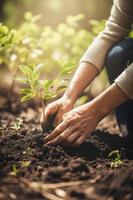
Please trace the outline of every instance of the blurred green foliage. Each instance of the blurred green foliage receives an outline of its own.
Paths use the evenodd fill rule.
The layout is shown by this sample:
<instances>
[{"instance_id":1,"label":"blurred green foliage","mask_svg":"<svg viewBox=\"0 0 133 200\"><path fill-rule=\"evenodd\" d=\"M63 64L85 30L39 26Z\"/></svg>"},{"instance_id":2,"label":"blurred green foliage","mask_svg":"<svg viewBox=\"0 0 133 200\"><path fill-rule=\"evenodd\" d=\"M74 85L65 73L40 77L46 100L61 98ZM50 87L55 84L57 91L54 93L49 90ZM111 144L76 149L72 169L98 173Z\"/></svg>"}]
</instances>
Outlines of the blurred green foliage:
<instances>
[{"instance_id":1,"label":"blurred green foliage","mask_svg":"<svg viewBox=\"0 0 133 200\"><path fill-rule=\"evenodd\" d=\"M36 66L40 63L47 62L48 64L41 76L45 78L53 79L60 73L61 69L69 63L74 63L76 68L81 57L90 44L99 32L103 30L105 24L105 20L89 20L89 24L87 19L100 19L107 18L109 14L110 8L112 4L112 0L104 0L102 3L98 0L72 0L37 0L20 0L0 0L0 20L4 22L1 24L0 28L9 30L3 34L0 35L0 68L4 67L9 69L8 74L4 80L2 72L1 76L5 82L8 79L12 78L18 73L19 65L31 65L33 62ZM106 87L107 78L105 72L103 72L100 78L100 84L102 88ZM34 16L29 12L26 11L31 10L34 14ZM23 18L23 14L26 12L24 19ZM36 14L41 12L41 16ZM85 17L81 14L77 13L84 13ZM6 26L2 24L8 24ZM70 80L71 75L69 75ZM0 32L2 33L2 29Z\"/></svg>"},{"instance_id":2,"label":"blurred green foliage","mask_svg":"<svg viewBox=\"0 0 133 200\"><path fill-rule=\"evenodd\" d=\"M42 17L39 15L33 16L31 12L27 12L24 17L23 23L16 29L10 29L6 26L1 24L0 27L0 66L6 66L10 72L10 77L14 78L17 74L19 70L19 65L27 65L29 66L33 64L37 65L44 62L48 63L41 75L43 78L54 79L61 71L63 67L66 71L66 66L70 63L74 63L73 71L78 64L81 57L90 44L99 32L103 30L105 25L105 20L98 21L96 20L91 20L90 23L92 28L91 32L83 28L81 30L80 25L81 21L84 19L84 15L80 14L75 16L68 16L64 23L59 24L55 29L50 26L42 26L38 24L38 20ZM107 80L105 71L101 75L100 82L98 81L95 83L94 88L99 88L96 83L101 86L100 91L106 86ZM12 81L13 86L15 81ZM67 78L70 79L71 75ZM97 90L95 93L97 94Z\"/></svg>"},{"instance_id":3,"label":"blurred green foliage","mask_svg":"<svg viewBox=\"0 0 133 200\"><path fill-rule=\"evenodd\" d=\"M68 16L65 22L58 25L55 29L50 26L43 27L37 24L37 21L40 19L41 15L34 16L29 12L25 14L25 19L23 23L16 30L14 29L9 30L7 26L0 24L0 52L1 50L0 59L0 65L6 65L11 71L11 72L15 71L18 67L18 65L26 64L30 64L32 63L36 64L44 62L44 61L48 63L48 66L45 71L45 75L51 76L52 77L56 75L59 71L62 66L66 63L71 63L69 62L75 63L75 67L77 65L83 53L99 31L101 31L104 27L105 21L98 22L96 21L91 21L92 29L92 33L84 29L79 28L80 21L85 17L82 15L72 16Z\"/></svg>"},{"instance_id":4,"label":"blurred green foliage","mask_svg":"<svg viewBox=\"0 0 133 200\"><path fill-rule=\"evenodd\" d=\"M10 72L10 78L12 73L12 79L18 73L19 65L30 65L32 64L37 65L44 62L48 63L42 75L40 76L47 78L54 79L61 71L63 67L65 71L66 66L70 63L73 63L76 68L80 59L84 52L88 47L96 36L100 32L104 29L106 20L96 21L98 20L90 20L91 30L89 31L83 28L80 28L80 24L84 18L84 15L80 14L75 16L68 16L64 22L59 24L56 28L49 26L42 26L38 24L38 20L42 17L39 15L33 16L31 12L27 12L24 17L24 20L20 26L16 29L10 29L6 26L0 23L0 67L5 66ZM105 70L101 74L99 78L92 84L91 91L94 97L108 85L107 78ZM133 37L133 33L131 31L130 36Z\"/></svg>"},{"instance_id":5,"label":"blurred green foliage","mask_svg":"<svg viewBox=\"0 0 133 200\"><path fill-rule=\"evenodd\" d=\"M74 1L68 0L20 0L0 0L0 19L7 23L0 23L0 71L3 67L8 69L7 75L8 73L12 79L18 72L20 65L27 65L29 66L33 64L36 66L40 63L47 63L43 73L39 74L44 78L54 80L57 75L70 63L73 63L76 68L81 57L93 40L104 28L106 20L91 20L94 19L100 19L105 18L109 15L109 11L112 4L112 0L106 0L102 1L96 0L72 0ZM106 71L104 69L100 76L92 83L90 90L92 95L95 96L108 86ZM26 12L24 11L30 10L34 13L41 13L41 15L34 15L30 12ZM133 37L133 32L131 32L129 37ZM81 100L86 102L86 97ZM85 14L76 14L82 12ZM68 79L70 79L71 75L70 73ZM21 16L25 13L24 18ZM2 81L5 81L4 77Z\"/></svg>"}]
</instances>

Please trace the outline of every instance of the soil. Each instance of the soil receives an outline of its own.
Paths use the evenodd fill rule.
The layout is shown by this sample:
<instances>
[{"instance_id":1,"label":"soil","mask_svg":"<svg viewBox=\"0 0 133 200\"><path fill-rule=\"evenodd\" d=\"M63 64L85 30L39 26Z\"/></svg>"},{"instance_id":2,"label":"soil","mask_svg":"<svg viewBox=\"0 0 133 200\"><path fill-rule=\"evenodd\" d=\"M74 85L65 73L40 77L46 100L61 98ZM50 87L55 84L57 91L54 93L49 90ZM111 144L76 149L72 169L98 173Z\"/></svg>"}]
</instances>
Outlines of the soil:
<instances>
[{"instance_id":1,"label":"soil","mask_svg":"<svg viewBox=\"0 0 133 200\"><path fill-rule=\"evenodd\" d=\"M100 124L99 128L95 130L83 145L75 149L71 148L68 148L49 146L44 143L44 138L46 134L42 132L39 122L39 117L37 104L33 102L29 104L20 104L20 103L14 94L11 103L7 100L6 92L3 89L0 93L0 200L27 200L31 199L36 200L81 200L129 200L133 199L133 151L128 149L123 139L119 136L118 132L119 132L113 115L110 116ZM118 167L112 169L111 164L115 158L114 157L109 157L109 153L114 150L119 150L120 155L122 162Z\"/></svg>"}]
</instances>

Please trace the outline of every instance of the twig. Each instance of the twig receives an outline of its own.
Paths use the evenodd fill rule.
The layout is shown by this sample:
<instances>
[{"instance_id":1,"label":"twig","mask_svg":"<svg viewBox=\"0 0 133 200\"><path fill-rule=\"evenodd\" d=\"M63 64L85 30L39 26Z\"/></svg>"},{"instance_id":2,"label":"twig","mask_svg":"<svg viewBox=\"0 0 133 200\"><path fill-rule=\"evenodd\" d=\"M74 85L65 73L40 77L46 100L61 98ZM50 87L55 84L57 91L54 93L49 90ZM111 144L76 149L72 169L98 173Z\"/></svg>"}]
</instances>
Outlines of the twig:
<instances>
[{"instance_id":1,"label":"twig","mask_svg":"<svg viewBox=\"0 0 133 200\"><path fill-rule=\"evenodd\" d=\"M30 182L26 179L21 179L22 182L27 185L34 188L47 189L53 189L65 187L78 186L76 185L90 184L90 182L88 181L74 181L68 182L54 183L45 184L41 182Z\"/></svg>"},{"instance_id":2,"label":"twig","mask_svg":"<svg viewBox=\"0 0 133 200\"><path fill-rule=\"evenodd\" d=\"M25 185L27 186L32 190L35 192L42 194L41 195L49 200L65 200L61 198L56 196L56 195L52 194L46 190L50 188L46 187L44 187L45 185L46 184L41 183L33 182L29 182L29 180L23 178L21 179L20 179L23 184L27 184ZM43 184L43 188L42 185L42 184Z\"/></svg>"},{"instance_id":3,"label":"twig","mask_svg":"<svg viewBox=\"0 0 133 200\"><path fill-rule=\"evenodd\" d=\"M42 107L42 112L44 123L46 121L45 118L45 106L43 98L41 101Z\"/></svg>"},{"instance_id":4,"label":"twig","mask_svg":"<svg viewBox=\"0 0 133 200\"><path fill-rule=\"evenodd\" d=\"M46 191L42 191L34 188L34 191L38 192L44 197L50 200L65 200L61 198L56 196L55 195L50 193Z\"/></svg>"}]
</instances>

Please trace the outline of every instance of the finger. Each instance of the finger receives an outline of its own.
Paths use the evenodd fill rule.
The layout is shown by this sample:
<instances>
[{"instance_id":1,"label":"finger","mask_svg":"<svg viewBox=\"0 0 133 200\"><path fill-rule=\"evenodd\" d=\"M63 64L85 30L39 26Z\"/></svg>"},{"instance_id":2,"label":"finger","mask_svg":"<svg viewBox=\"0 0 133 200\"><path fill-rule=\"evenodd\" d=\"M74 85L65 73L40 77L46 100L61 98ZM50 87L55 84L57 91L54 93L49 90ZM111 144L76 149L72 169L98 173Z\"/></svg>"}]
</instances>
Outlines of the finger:
<instances>
[{"instance_id":1,"label":"finger","mask_svg":"<svg viewBox=\"0 0 133 200\"><path fill-rule=\"evenodd\" d=\"M54 139L47 143L49 145L58 145L64 143L68 136L72 134L71 130L70 129L66 129L62 134L60 134Z\"/></svg>"},{"instance_id":2,"label":"finger","mask_svg":"<svg viewBox=\"0 0 133 200\"><path fill-rule=\"evenodd\" d=\"M53 120L53 126L55 127L59 125L62 121L61 114L55 115L55 118Z\"/></svg>"},{"instance_id":3,"label":"finger","mask_svg":"<svg viewBox=\"0 0 133 200\"><path fill-rule=\"evenodd\" d=\"M55 116L56 110L54 107L50 106L48 106L47 108L46 106L45 115L45 120L47 121L51 120L52 117L53 119L54 114Z\"/></svg>"},{"instance_id":4,"label":"finger","mask_svg":"<svg viewBox=\"0 0 133 200\"><path fill-rule=\"evenodd\" d=\"M66 140L66 141L61 145L65 147L72 146L73 146L74 142L79 138L79 133L80 132L76 131L72 133Z\"/></svg>"},{"instance_id":5,"label":"finger","mask_svg":"<svg viewBox=\"0 0 133 200\"><path fill-rule=\"evenodd\" d=\"M44 142L46 142L46 143L54 139L62 132L67 128L68 124L66 121L63 121L62 123L57 126L54 130L55 131L52 131L49 135L44 138Z\"/></svg>"},{"instance_id":6,"label":"finger","mask_svg":"<svg viewBox=\"0 0 133 200\"><path fill-rule=\"evenodd\" d=\"M81 145L86 139L86 135L83 135L80 137L74 142L73 147L77 147Z\"/></svg>"},{"instance_id":7,"label":"finger","mask_svg":"<svg viewBox=\"0 0 133 200\"><path fill-rule=\"evenodd\" d=\"M64 115L63 113L63 117L62 117L64 121L69 115L70 111L68 113L67 111Z\"/></svg>"}]
</instances>

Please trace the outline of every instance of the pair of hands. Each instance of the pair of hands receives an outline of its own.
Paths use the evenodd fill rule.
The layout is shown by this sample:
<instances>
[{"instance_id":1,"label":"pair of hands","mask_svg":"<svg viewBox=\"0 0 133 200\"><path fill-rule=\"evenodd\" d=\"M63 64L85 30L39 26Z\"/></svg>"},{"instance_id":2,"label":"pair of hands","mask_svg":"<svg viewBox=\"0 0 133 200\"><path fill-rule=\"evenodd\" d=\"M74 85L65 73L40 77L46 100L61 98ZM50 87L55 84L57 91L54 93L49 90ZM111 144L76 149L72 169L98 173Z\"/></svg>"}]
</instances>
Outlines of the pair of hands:
<instances>
[{"instance_id":1,"label":"pair of hands","mask_svg":"<svg viewBox=\"0 0 133 200\"><path fill-rule=\"evenodd\" d=\"M70 146L77 147L81 145L92 132L95 128L101 119L97 112L97 110L94 103L92 102L83 105L75 108L73 108L74 105L68 100L67 100L62 97L58 100L48 105L45 112L45 122L47 125L49 117L50 118L52 118L52 116L55 116L53 123L56 128L47 136L45 138L45 143L51 145L55 145ZM41 123L43 123L43 116L41 116Z\"/></svg>"}]
</instances>

